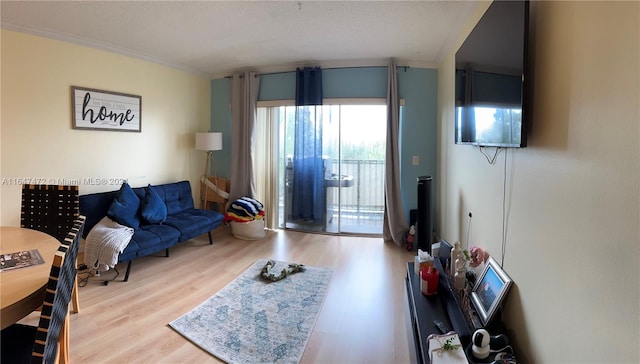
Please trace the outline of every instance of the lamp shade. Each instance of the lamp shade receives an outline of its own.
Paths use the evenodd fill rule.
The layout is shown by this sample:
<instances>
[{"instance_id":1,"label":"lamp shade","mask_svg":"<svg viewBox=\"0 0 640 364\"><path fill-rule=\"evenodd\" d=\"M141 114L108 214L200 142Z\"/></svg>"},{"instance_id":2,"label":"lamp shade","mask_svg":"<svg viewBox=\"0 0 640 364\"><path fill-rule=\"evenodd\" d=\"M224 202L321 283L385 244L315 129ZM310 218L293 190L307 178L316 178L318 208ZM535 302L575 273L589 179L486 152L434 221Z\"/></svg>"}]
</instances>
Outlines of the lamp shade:
<instances>
[{"instance_id":1,"label":"lamp shade","mask_svg":"<svg viewBox=\"0 0 640 364\"><path fill-rule=\"evenodd\" d=\"M213 151L222 150L222 133L218 132L205 132L201 133L196 133L196 142L195 140L197 150L209 151Z\"/></svg>"}]
</instances>

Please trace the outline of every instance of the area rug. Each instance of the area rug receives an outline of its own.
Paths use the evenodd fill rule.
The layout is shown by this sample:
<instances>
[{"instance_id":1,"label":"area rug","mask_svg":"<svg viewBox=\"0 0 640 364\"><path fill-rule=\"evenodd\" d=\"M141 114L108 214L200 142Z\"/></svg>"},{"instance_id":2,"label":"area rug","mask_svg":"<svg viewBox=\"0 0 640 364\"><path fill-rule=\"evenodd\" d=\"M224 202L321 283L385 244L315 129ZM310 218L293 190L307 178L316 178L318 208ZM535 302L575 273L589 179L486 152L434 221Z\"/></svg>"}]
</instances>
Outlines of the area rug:
<instances>
[{"instance_id":1,"label":"area rug","mask_svg":"<svg viewBox=\"0 0 640 364\"><path fill-rule=\"evenodd\" d=\"M307 266L305 271L291 274L276 282L270 282L260 279L260 273L268 260L260 259L238 277L217 293L195 308L169 324L175 330L200 347L216 357L229 363L296 363L300 361L327 292L333 269ZM286 267L289 263L277 262L276 267Z\"/></svg>"}]
</instances>

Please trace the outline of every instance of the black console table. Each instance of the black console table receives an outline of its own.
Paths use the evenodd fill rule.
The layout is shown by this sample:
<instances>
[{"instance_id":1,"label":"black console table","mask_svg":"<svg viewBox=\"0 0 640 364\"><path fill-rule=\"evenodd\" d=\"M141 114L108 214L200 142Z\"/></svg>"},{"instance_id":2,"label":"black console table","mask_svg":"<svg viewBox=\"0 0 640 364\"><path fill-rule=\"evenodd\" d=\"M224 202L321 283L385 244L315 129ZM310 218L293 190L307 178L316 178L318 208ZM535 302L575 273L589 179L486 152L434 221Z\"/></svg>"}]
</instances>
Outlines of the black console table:
<instances>
[{"instance_id":1,"label":"black console table","mask_svg":"<svg viewBox=\"0 0 640 364\"><path fill-rule=\"evenodd\" d=\"M440 320L451 330L458 334L462 344L465 348L469 345L473 331L468 324L452 289L439 259L435 259L435 265L440 275L437 295L429 296L423 295L420 288L420 278L414 273L414 262L407 263L405 306L406 315L409 332L408 337L412 362L419 363L430 363L428 352L427 337L431 334L442 334L433 321Z\"/></svg>"}]
</instances>

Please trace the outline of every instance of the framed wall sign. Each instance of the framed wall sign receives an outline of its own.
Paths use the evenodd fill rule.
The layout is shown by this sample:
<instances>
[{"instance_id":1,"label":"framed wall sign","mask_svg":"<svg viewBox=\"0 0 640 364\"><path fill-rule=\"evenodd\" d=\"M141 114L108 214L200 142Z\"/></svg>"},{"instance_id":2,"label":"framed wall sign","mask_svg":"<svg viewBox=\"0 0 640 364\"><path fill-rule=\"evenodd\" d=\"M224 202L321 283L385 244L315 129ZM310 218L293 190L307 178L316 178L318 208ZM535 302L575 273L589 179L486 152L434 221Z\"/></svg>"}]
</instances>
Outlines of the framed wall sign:
<instances>
[{"instance_id":1,"label":"framed wall sign","mask_svg":"<svg viewBox=\"0 0 640 364\"><path fill-rule=\"evenodd\" d=\"M72 110L72 123L74 129L85 129L118 131L141 132L141 96L73 86L71 88Z\"/></svg>"},{"instance_id":2,"label":"framed wall sign","mask_svg":"<svg viewBox=\"0 0 640 364\"><path fill-rule=\"evenodd\" d=\"M471 300L479 315L484 326L487 326L494 316L507 294L512 283L511 279L492 257L489 258L484 269L476 281L471 293Z\"/></svg>"}]
</instances>

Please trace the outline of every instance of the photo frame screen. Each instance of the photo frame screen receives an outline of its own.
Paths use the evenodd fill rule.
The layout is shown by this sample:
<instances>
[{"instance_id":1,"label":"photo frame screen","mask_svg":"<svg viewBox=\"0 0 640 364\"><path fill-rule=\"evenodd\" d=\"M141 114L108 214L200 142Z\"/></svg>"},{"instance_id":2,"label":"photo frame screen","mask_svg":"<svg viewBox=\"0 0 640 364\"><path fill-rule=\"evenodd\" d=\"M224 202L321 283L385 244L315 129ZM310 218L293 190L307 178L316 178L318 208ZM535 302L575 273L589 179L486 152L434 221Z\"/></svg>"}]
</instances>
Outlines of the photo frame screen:
<instances>
[{"instance_id":1,"label":"photo frame screen","mask_svg":"<svg viewBox=\"0 0 640 364\"><path fill-rule=\"evenodd\" d=\"M483 324L487 326L493 318L501 305L512 283L511 279L492 257L490 257L483 271L477 280L471 292L471 300Z\"/></svg>"}]
</instances>

